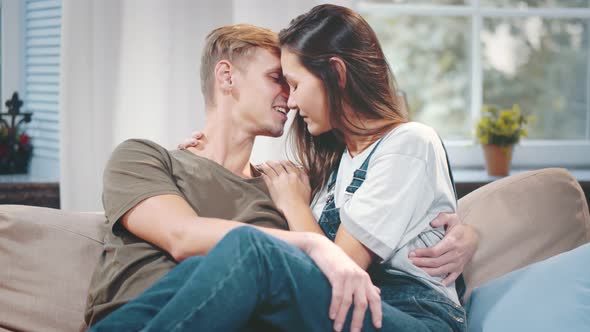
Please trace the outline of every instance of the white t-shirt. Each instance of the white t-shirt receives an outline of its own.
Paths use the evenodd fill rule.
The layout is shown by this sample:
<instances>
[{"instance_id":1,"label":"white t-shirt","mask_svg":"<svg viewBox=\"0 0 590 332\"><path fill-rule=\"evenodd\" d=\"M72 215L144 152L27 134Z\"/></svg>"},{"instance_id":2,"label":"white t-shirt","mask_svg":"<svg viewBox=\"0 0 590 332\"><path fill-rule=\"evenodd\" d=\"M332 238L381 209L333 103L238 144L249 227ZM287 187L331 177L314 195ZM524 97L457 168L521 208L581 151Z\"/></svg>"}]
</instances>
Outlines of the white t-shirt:
<instances>
[{"instance_id":1,"label":"white t-shirt","mask_svg":"<svg viewBox=\"0 0 590 332\"><path fill-rule=\"evenodd\" d=\"M455 212L457 207L452 183L450 177L445 152L439 137L433 129L420 123L411 122L400 125L386 135L371 157L368 167L365 181L354 194L347 193L346 188L352 181L354 171L360 167L378 142L373 144L353 158L345 150L340 161L335 188L335 206L340 209L341 224L358 240L380 257L386 268L392 271L403 271L422 279L459 304L454 284L445 287L442 283L443 277L432 277L414 265L408 258L409 252L420 247L430 247L437 243L444 235L443 228L433 229L429 223L441 212ZM325 186L314 198L311 208L316 220L319 220L328 196L327 188Z\"/></svg>"}]
</instances>

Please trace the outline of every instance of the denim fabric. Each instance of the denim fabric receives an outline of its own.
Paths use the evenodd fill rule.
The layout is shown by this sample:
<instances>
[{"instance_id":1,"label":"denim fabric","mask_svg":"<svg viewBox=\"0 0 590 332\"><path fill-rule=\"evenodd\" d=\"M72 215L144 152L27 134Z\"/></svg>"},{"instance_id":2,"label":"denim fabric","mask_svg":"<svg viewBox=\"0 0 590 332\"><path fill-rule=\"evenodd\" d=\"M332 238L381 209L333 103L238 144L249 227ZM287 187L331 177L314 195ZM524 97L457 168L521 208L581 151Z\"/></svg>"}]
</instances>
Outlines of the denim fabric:
<instances>
[{"instance_id":1,"label":"denim fabric","mask_svg":"<svg viewBox=\"0 0 590 332\"><path fill-rule=\"evenodd\" d=\"M337 231L340 225L340 221L339 210L341 209L335 207L334 200L334 193L332 192L329 196L326 203L319 220L318 223L320 227L326 236L334 242Z\"/></svg>"},{"instance_id":2,"label":"denim fabric","mask_svg":"<svg viewBox=\"0 0 590 332\"><path fill-rule=\"evenodd\" d=\"M466 331L466 313L463 307L455 303L447 297L439 292L433 289L423 281L415 277L401 271L391 272L386 272L377 265L373 265L368 271L371 275L374 284L380 288L382 301L420 320L428 321L428 325L434 331Z\"/></svg>"},{"instance_id":3,"label":"denim fabric","mask_svg":"<svg viewBox=\"0 0 590 332\"><path fill-rule=\"evenodd\" d=\"M335 208L334 191L338 170L338 166L332 173L327 186L328 193L328 197L321 216L318 221L320 227L328 238L334 241L340 222L339 208ZM346 188L346 192L353 195L365 180L369 162L371 157L381 142L382 139L380 139L363 163L359 169L355 170L351 184Z\"/></svg>"},{"instance_id":4,"label":"denim fabric","mask_svg":"<svg viewBox=\"0 0 590 332\"><path fill-rule=\"evenodd\" d=\"M324 275L310 258L301 250L251 227L240 227L229 233L205 256L188 258L137 298L118 309L92 327L89 331L224 331L333 331L333 321L329 319L328 312L332 289ZM461 316L461 311L450 304L425 287L404 278L386 279L381 280L382 294L388 300L382 302L383 314L383 326L381 331L463 331L462 324L451 318ZM372 326L369 310L365 316L363 331L378 331ZM343 331L349 331L352 311L350 311Z\"/></svg>"}]
</instances>

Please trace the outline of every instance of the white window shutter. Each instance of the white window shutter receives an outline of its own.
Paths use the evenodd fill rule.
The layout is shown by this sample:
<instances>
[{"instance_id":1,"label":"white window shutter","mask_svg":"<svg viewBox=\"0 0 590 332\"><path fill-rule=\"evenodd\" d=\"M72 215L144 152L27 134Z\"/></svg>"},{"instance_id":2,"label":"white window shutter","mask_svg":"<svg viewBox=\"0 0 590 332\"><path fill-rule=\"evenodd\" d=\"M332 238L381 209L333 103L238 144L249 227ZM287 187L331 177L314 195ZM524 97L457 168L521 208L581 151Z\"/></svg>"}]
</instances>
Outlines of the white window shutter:
<instances>
[{"instance_id":1,"label":"white window shutter","mask_svg":"<svg viewBox=\"0 0 590 332\"><path fill-rule=\"evenodd\" d=\"M28 133L33 137L34 155L40 157L55 160L59 160L59 85L61 18L61 0L26 0L24 7L24 91L23 98L25 111L33 112L32 122L28 126Z\"/></svg>"}]
</instances>

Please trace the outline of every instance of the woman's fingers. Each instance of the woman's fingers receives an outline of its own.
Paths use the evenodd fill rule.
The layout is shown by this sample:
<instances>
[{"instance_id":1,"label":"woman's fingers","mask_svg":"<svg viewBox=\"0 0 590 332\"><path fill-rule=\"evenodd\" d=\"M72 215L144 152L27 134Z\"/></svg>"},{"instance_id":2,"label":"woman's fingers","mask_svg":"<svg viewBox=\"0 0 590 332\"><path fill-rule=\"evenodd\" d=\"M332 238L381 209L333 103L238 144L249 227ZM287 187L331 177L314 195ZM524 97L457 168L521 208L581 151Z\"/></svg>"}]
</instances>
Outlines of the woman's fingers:
<instances>
[{"instance_id":1,"label":"woman's fingers","mask_svg":"<svg viewBox=\"0 0 590 332\"><path fill-rule=\"evenodd\" d=\"M270 177L270 179L274 178L277 174L272 167L269 166L268 163L263 163L259 165L256 168L268 177Z\"/></svg>"},{"instance_id":2,"label":"woman's fingers","mask_svg":"<svg viewBox=\"0 0 590 332\"><path fill-rule=\"evenodd\" d=\"M281 175L287 173L289 173L288 172L282 164L281 162L277 161L268 161L265 163L275 171L277 175Z\"/></svg>"},{"instance_id":3,"label":"woman's fingers","mask_svg":"<svg viewBox=\"0 0 590 332\"><path fill-rule=\"evenodd\" d=\"M282 161L283 166L287 169L289 173L291 173L296 174L299 178L299 179L305 183L308 183L309 181L307 176L307 172L305 170L303 166L297 165L290 161Z\"/></svg>"},{"instance_id":4,"label":"woman's fingers","mask_svg":"<svg viewBox=\"0 0 590 332\"><path fill-rule=\"evenodd\" d=\"M267 175L263 172L261 170L261 177L262 177L264 181L268 188L269 186L269 189L272 183L272 179Z\"/></svg>"},{"instance_id":5,"label":"woman's fingers","mask_svg":"<svg viewBox=\"0 0 590 332\"><path fill-rule=\"evenodd\" d=\"M274 161L268 161L264 163L267 166L268 170L272 171L276 176L278 176L284 173L285 173L285 171L283 167L278 163Z\"/></svg>"},{"instance_id":6,"label":"woman's fingers","mask_svg":"<svg viewBox=\"0 0 590 332\"><path fill-rule=\"evenodd\" d=\"M283 160L279 162L282 166L287 172L287 173L291 173L297 175L299 174L299 171L295 164L287 160Z\"/></svg>"}]
</instances>

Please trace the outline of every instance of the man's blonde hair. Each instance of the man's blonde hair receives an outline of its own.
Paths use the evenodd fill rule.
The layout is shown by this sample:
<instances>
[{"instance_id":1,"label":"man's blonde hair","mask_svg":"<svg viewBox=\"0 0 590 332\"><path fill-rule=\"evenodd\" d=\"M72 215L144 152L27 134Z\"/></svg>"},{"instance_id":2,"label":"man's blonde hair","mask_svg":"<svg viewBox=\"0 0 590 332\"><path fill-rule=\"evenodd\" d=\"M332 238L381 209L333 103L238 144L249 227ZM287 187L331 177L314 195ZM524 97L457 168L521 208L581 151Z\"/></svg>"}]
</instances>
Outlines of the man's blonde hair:
<instances>
[{"instance_id":1,"label":"man's blonde hair","mask_svg":"<svg viewBox=\"0 0 590 332\"><path fill-rule=\"evenodd\" d=\"M236 25L226 26L215 29L206 37L206 42L202 54L200 71L201 81L201 89L207 105L214 105L214 88L213 82L215 65L222 60L227 60L234 63L239 61L250 54L256 48L263 48L280 56L280 49L277 34L271 30L247 24L238 24Z\"/></svg>"}]
</instances>

